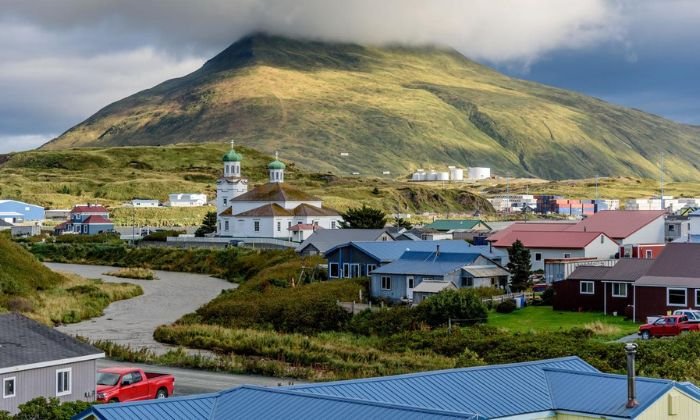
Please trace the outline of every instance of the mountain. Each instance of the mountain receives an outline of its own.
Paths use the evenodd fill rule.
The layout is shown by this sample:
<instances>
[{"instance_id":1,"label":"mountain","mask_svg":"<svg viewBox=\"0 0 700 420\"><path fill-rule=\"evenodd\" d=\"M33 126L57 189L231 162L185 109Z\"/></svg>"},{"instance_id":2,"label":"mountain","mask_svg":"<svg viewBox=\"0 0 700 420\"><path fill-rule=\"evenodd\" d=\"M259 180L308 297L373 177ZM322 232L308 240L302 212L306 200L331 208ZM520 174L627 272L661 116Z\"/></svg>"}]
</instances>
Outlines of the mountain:
<instances>
[{"instance_id":1,"label":"mountain","mask_svg":"<svg viewBox=\"0 0 700 420\"><path fill-rule=\"evenodd\" d=\"M259 34L242 38L189 75L166 82L113 103L42 147L46 149L185 143L235 140L241 144L269 154L279 149L281 159L296 162L312 170L325 172L375 174L385 171L405 175L414 168L443 168L448 165L492 167L497 174L557 179L623 175L645 177L658 177L657 161L663 151L666 156L665 174L674 179L696 179L700 174L700 128L679 124L638 110L621 107L577 93L512 78L469 60L453 50L435 48L377 47L298 40Z\"/></svg>"}]
</instances>

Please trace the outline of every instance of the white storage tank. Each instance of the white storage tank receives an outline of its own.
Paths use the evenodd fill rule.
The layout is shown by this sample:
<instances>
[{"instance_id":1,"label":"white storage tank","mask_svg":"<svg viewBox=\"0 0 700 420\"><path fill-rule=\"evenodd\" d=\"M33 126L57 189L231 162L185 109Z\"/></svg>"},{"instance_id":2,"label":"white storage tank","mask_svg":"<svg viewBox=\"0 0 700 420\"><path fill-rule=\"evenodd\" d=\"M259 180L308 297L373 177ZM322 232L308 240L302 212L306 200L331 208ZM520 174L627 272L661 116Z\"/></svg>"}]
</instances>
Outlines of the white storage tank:
<instances>
[{"instance_id":1,"label":"white storage tank","mask_svg":"<svg viewBox=\"0 0 700 420\"><path fill-rule=\"evenodd\" d=\"M438 180L438 173L434 170L430 170L430 171L427 175L427 180L430 181L434 181Z\"/></svg>"},{"instance_id":2,"label":"white storage tank","mask_svg":"<svg viewBox=\"0 0 700 420\"><path fill-rule=\"evenodd\" d=\"M426 179L426 173L422 170L418 170L417 172L413 173L412 178L413 181L425 181Z\"/></svg>"},{"instance_id":3,"label":"white storage tank","mask_svg":"<svg viewBox=\"0 0 700 420\"><path fill-rule=\"evenodd\" d=\"M464 177L464 172L462 168L449 167L450 175L450 180L455 181L463 181Z\"/></svg>"},{"instance_id":4,"label":"white storage tank","mask_svg":"<svg viewBox=\"0 0 700 420\"><path fill-rule=\"evenodd\" d=\"M437 180L442 181L449 181L450 179L450 173L448 172L439 172L437 176Z\"/></svg>"},{"instance_id":5,"label":"white storage tank","mask_svg":"<svg viewBox=\"0 0 700 420\"><path fill-rule=\"evenodd\" d=\"M491 175L490 168L482 167L472 167L468 168L468 175L469 179L474 179L478 180L483 179L487 179L491 177Z\"/></svg>"}]
</instances>

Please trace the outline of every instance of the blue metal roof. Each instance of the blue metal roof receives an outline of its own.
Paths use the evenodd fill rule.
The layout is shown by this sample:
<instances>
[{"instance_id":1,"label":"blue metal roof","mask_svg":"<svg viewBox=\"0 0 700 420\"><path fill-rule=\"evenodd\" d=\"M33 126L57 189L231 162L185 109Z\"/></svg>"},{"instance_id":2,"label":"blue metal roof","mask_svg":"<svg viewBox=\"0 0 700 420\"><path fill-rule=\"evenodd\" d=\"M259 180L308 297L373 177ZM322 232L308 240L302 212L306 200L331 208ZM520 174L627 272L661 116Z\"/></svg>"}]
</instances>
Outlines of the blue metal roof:
<instances>
[{"instance_id":1,"label":"blue metal roof","mask_svg":"<svg viewBox=\"0 0 700 420\"><path fill-rule=\"evenodd\" d=\"M488 418L546 411L551 410L553 406L544 368L554 368L597 373L596 369L578 357L566 357L539 361L427 372L395 376L315 384L298 385L291 388L296 391L390 403L404 406L421 407L467 413L477 413Z\"/></svg>"},{"instance_id":2,"label":"blue metal roof","mask_svg":"<svg viewBox=\"0 0 700 420\"><path fill-rule=\"evenodd\" d=\"M143 402L97 405L77 415L73 419L82 419L89 415L93 415L101 420L127 420L138 419L161 420L200 420L223 419L251 420L281 418L289 420L297 420L336 418L354 420L376 419L401 420L415 420L428 419L441 420L454 419L485 420L485 418L469 413L460 413L416 407L399 406L392 404L330 396L309 394L287 389L262 387L245 385L226 391L194 397L178 397L165 400L151 400Z\"/></svg>"},{"instance_id":3,"label":"blue metal roof","mask_svg":"<svg viewBox=\"0 0 700 420\"><path fill-rule=\"evenodd\" d=\"M598 372L574 372L566 370L552 369L545 369L545 375L548 381L553 403L553 409L570 411L601 416L610 416L626 418L633 418L640 414L676 385L675 381L640 377L636 377L636 389L637 399L640 403L636 408L626 408L627 398L627 377L623 375L606 374Z\"/></svg>"},{"instance_id":4,"label":"blue metal roof","mask_svg":"<svg viewBox=\"0 0 700 420\"><path fill-rule=\"evenodd\" d=\"M403 274L426 275L442 276L460 269L463 266L471 264L482 255L478 253L449 253L441 251L439 255L435 252L407 251L397 260L393 262L375 269L371 274Z\"/></svg>"},{"instance_id":5,"label":"blue metal roof","mask_svg":"<svg viewBox=\"0 0 700 420\"><path fill-rule=\"evenodd\" d=\"M400 258L405 251L435 251L439 244L441 252L474 252L474 248L482 248L480 247L473 247L465 241L461 240L439 240L437 241L354 241L336 246L325 253L327 254L342 247L349 246L355 247L380 262L387 262L396 260Z\"/></svg>"}]
</instances>

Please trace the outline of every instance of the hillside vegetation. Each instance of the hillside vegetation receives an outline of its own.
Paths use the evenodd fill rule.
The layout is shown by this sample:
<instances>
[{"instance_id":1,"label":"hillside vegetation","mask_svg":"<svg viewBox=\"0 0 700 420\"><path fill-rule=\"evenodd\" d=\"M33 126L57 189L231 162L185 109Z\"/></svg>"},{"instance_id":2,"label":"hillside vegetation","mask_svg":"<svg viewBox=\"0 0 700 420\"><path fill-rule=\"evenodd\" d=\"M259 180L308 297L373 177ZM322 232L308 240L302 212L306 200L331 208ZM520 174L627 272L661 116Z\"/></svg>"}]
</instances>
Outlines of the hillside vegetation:
<instances>
[{"instance_id":1,"label":"hillside vegetation","mask_svg":"<svg viewBox=\"0 0 700 420\"><path fill-rule=\"evenodd\" d=\"M18 199L53 208L69 208L76 203L99 203L114 207L135 197L155 198L166 202L169 193L182 192L205 192L211 200L215 198L216 181L222 172L221 158L229 146L224 143L207 143L146 147L85 148L61 150L38 150L6 155L0 162L0 198ZM487 212L492 210L491 205L466 184L421 185L384 178L339 177L334 175L308 172L291 163L287 165L285 181L325 200L323 205L343 211L362 202L389 212L464 212L476 210ZM196 208L170 208L116 209L112 214L117 224L166 226L199 224L207 211L214 211L211 207ZM242 173L252 183L249 188L268 181L267 166L271 158L252 149L236 147L243 154Z\"/></svg>"},{"instance_id":2,"label":"hillside vegetation","mask_svg":"<svg viewBox=\"0 0 700 420\"><path fill-rule=\"evenodd\" d=\"M46 324L70 323L101 315L103 310L113 301L130 298L142 294L141 287L131 284L103 283L97 280L86 279L76 276L58 274L48 269L23 247L13 242L5 235L0 235L0 312L8 310L17 311Z\"/></svg>"},{"instance_id":3,"label":"hillside vegetation","mask_svg":"<svg viewBox=\"0 0 700 420\"><path fill-rule=\"evenodd\" d=\"M386 169L398 174L417 168L443 168L448 165L493 167L500 174L556 179L610 176L656 177L657 162L662 151L666 153L668 178L693 179L700 175L700 128L675 123L637 110L620 107L584 95L508 77L469 60L452 50L433 48L377 47L305 41L256 34L239 40L196 71L126 98L107 106L43 147L54 150L90 146L157 145L187 142L236 141L269 154L279 149L282 157L316 171L348 174L355 171L376 176Z\"/></svg>"}]
</instances>

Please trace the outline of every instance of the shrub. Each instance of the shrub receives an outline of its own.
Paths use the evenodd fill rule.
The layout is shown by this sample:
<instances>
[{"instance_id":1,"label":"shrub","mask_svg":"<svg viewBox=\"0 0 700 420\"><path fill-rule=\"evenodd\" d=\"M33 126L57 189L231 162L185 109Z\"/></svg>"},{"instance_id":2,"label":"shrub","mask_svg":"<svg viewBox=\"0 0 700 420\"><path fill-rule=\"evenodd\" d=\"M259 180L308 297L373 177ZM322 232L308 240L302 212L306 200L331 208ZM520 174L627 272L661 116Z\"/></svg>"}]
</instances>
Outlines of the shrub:
<instances>
[{"instance_id":1,"label":"shrub","mask_svg":"<svg viewBox=\"0 0 700 420\"><path fill-rule=\"evenodd\" d=\"M157 278L152 270L146 268L132 267L127 268L122 268L118 270L104 273L106 275L122 278L126 278L144 280L153 280L157 279Z\"/></svg>"},{"instance_id":2,"label":"shrub","mask_svg":"<svg viewBox=\"0 0 700 420\"><path fill-rule=\"evenodd\" d=\"M549 287L545 289L541 295L541 305L546 306L552 306L555 293L554 289L553 287Z\"/></svg>"},{"instance_id":3,"label":"shrub","mask_svg":"<svg viewBox=\"0 0 700 420\"><path fill-rule=\"evenodd\" d=\"M486 364L484 360L475 352L467 348L465 348L463 352L457 359L455 363L455 368L463 368L468 367L481 366Z\"/></svg>"},{"instance_id":4,"label":"shrub","mask_svg":"<svg viewBox=\"0 0 700 420\"><path fill-rule=\"evenodd\" d=\"M348 331L361 335L367 335L388 336L399 333L418 329L421 323L420 313L414 308L406 306L399 306L391 308L384 308L376 311L366 310L352 317L347 327Z\"/></svg>"},{"instance_id":5,"label":"shrub","mask_svg":"<svg viewBox=\"0 0 700 420\"><path fill-rule=\"evenodd\" d=\"M516 309L516 304L514 300L513 299L509 299L503 301L497 305L496 310L498 313L502 313L506 314L511 313Z\"/></svg>"},{"instance_id":6,"label":"shrub","mask_svg":"<svg viewBox=\"0 0 700 420\"><path fill-rule=\"evenodd\" d=\"M81 401L60 402L58 398L51 397L51 398L38 397L18 406L19 413L15 415L14 419L19 420L32 420L36 419L47 420L64 420L69 419L92 406L89 402Z\"/></svg>"},{"instance_id":7,"label":"shrub","mask_svg":"<svg viewBox=\"0 0 700 420\"><path fill-rule=\"evenodd\" d=\"M456 290L446 290L439 293L426 299L418 305L418 309L426 323L432 326L442 325L448 322L449 318L458 319L465 324L474 324L486 321L488 313L485 306L480 299L472 289L463 288Z\"/></svg>"}]
</instances>

